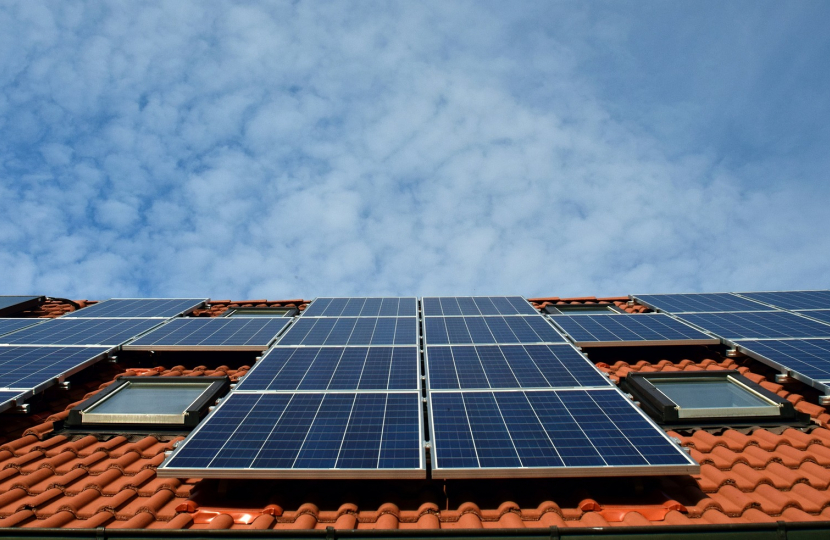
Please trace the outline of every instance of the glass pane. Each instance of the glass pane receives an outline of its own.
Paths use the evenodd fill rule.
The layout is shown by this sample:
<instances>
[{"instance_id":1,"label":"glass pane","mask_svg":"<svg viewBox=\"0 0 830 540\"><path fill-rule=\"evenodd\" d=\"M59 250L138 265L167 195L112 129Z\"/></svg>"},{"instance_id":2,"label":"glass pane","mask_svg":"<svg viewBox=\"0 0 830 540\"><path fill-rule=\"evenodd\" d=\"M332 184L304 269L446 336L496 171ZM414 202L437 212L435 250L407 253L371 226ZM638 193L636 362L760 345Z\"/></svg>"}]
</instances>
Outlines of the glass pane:
<instances>
[{"instance_id":1,"label":"glass pane","mask_svg":"<svg viewBox=\"0 0 830 540\"><path fill-rule=\"evenodd\" d=\"M102 402L85 411L89 413L100 414L181 414L209 387L211 383L195 384L127 383L124 387Z\"/></svg>"},{"instance_id":2,"label":"glass pane","mask_svg":"<svg viewBox=\"0 0 830 540\"><path fill-rule=\"evenodd\" d=\"M652 384L673 401L682 408L701 409L757 407L769 407L771 403L736 384L726 379L701 379L697 380L687 379L648 379Z\"/></svg>"}]
</instances>

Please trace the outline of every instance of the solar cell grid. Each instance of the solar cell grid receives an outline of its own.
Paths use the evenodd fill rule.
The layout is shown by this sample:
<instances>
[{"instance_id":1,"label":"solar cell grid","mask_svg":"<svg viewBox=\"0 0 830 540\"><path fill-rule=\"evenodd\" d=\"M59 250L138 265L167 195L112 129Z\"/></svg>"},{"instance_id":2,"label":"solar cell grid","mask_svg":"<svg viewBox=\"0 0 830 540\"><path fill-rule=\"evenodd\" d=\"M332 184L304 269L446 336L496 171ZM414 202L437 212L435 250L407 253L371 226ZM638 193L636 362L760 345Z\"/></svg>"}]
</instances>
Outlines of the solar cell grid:
<instances>
[{"instance_id":1,"label":"solar cell grid","mask_svg":"<svg viewBox=\"0 0 830 540\"><path fill-rule=\"evenodd\" d=\"M633 295L637 300L653 308L672 313L703 312L765 311L772 310L769 306L729 293L692 293L684 294Z\"/></svg>"},{"instance_id":2,"label":"solar cell grid","mask_svg":"<svg viewBox=\"0 0 830 540\"><path fill-rule=\"evenodd\" d=\"M417 299L413 297L343 298L324 298L315 299L303 313L303 317L413 317L417 315Z\"/></svg>"},{"instance_id":3,"label":"solar cell grid","mask_svg":"<svg viewBox=\"0 0 830 540\"><path fill-rule=\"evenodd\" d=\"M772 363L774 367L780 366L784 368L798 373L815 381L830 384L830 339L790 339L786 340L745 340L737 341L736 345L744 352L752 356Z\"/></svg>"},{"instance_id":4,"label":"solar cell grid","mask_svg":"<svg viewBox=\"0 0 830 540\"><path fill-rule=\"evenodd\" d=\"M0 318L0 335L4 335L21 329L45 322L41 319L13 318Z\"/></svg>"},{"instance_id":5,"label":"solar cell grid","mask_svg":"<svg viewBox=\"0 0 830 540\"><path fill-rule=\"evenodd\" d=\"M17 331L0 337L0 344L25 345L37 345L118 346L162 323L159 319L68 319L62 318L52 319L40 324Z\"/></svg>"},{"instance_id":6,"label":"solar cell grid","mask_svg":"<svg viewBox=\"0 0 830 540\"><path fill-rule=\"evenodd\" d=\"M323 478L410 477L422 478L425 474L421 442L423 437L420 425L420 395L416 392L403 393L330 393L284 394L232 393L202 425L186 440L160 469L170 471L198 470L202 477L223 476L230 471L240 477L270 476Z\"/></svg>"},{"instance_id":7,"label":"solar cell grid","mask_svg":"<svg viewBox=\"0 0 830 540\"><path fill-rule=\"evenodd\" d=\"M274 347L248 373L237 387L236 391L326 391L349 390L419 390L419 355L417 347Z\"/></svg>"},{"instance_id":8,"label":"solar cell grid","mask_svg":"<svg viewBox=\"0 0 830 540\"><path fill-rule=\"evenodd\" d=\"M418 326L416 317L374 317L308 318L301 317L295 323L283 336L279 342L279 346L294 345L319 346L415 345L418 341Z\"/></svg>"},{"instance_id":9,"label":"solar cell grid","mask_svg":"<svg viewBox=\"0 0 830 540\"><path fill-rule=\"evenodd\" d=\"M688 314L679 316L680 319L696 325L727 340L748 339L757 339L830 337L830 326L789 312L778 311L768 312L712 314Z\"/></svg>"},{"instance_id":10,"label":"solar cell grid","mask_svg":"<svg viewBox=\"0 0 830 540\"><path fill-rule=\"evenodd\" d=\"M524 299L518 296L483 296L481 297L423 297L422 302L424 316L442 316L446 317L453 316L479 316L502 315L537 315L537 311Z\"/></svg>"},{"instance_id":11,"label":"solar cell grid","mask_svg":"<svg viewBox=\"0 0 830 540\"><path fill-rule=\"evenodd\" d=\"M505 317L501 316L475 317L428 317L424 319L425 341L430 345L462 344L557 343L565 343L564 339L541 315Z\"/></svg>"},{"instance_id":12,"label":"solar cell grid","mask_svg":"<svg viewBox=\"0 0 830 540\"><path fill-rule=\"evenodd\" d=\"M229 318L176 318L125 346L126 350L197 350L201 349L216 350L264 350L289 323L292 319L286 318L237 317Z\"/></svg>"},{"instance_id":13,"label":"solar cell grid","mask_svg":"<svg viewBox=\"0 0 830 540\"><path fill-rule=\"evenodd\" d=\"M794 310L821 309L830 309L830 290L818 290L814 291L792 291L770 292L760 292L738 293L740 296L772 305L781 309Z\"/></svg>"},{"instance_id":14,"label":"solar cell grid","mask_svg":"<svg viewBox=\"0 0 830 540\"><path fill-rule=\"evenodd\" d=\"M695 463L678 448L621 394L613 389L574 390L455 392L430 392L433 457L433 476L439 478L487 476L519 477L523 476L660 474L669 470L690 472L696 469Z\"/></svg>"},{"instance_id":15,"label":"solar cell grid","mask_svg":"<svg viewBox=\"0 0 830 540\"><path fill-rule=\"evenodd\" d=\"M611 385L610 381L598 372L594 366L574 348L568 345L496 345L492 346L434 346L429 348L427 354L427 370L430 390L465 389L554 388L577 387L607 387Z\"/></svg>"},{"instance_id":16,"label":"solar cell grid","mask_svg":"<svg viewBox=\"0 0 830 540\"><path fill-rule=\"evenodd\" d=\"M715 344L718 340L664 314L639 314L637 315L580 315L576 316L564 315L552 315L551 319L567 333L578 346L639 345L694 344Z\"/></svg>"},{"instance_id":17,"label":"solar cell grid","mask_svg":"<svg viewBox=\"0 0 830 540\"><path fill-rule=\"evenodd\" d=\"M207 299L110 299L62 316L72 318L169 318L188 313L205 302Z\"/></svg>"},{"instance_id":18,"label":"solar cell grid","mask_svg":"<svg viewBox=\"0 0 830 540\"><path fill-rule=\"evenodd\" d=\"M25 347L3 346L0 350L0 388L39 389L56 378L64 375L71 374L102 357L110 349L97 347Z\"/></svg>"}]
</instances>

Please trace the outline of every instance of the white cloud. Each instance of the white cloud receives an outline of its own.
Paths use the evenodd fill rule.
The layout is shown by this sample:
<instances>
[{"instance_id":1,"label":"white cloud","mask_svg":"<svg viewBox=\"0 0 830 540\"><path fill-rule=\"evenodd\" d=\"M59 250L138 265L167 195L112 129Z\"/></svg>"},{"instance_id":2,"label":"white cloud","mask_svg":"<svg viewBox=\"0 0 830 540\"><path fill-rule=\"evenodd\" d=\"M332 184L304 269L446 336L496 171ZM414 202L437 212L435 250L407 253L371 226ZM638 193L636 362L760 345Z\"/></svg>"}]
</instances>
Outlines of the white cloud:
<instances>
[{"instance_id":1,"label":"white cloud","mask_svg":"<svg viewBox=\"0 0 830 540\"><path fill-rule=\"evenodd\" d=\"M480 4L331 5L251 3L241 6L186 1L137 6L125 2L107 11L90 2L43 3L32 0L0 7L0 45L0 84L0 258L6 273L1 292L97 298L126 295L296 298L328 294L433 294L500 293L576 295L642 292L824 287L830 240L814 230L813 217L821 212L821 198L794 184L752 189L757 167L727 168L709 151L680 152L668 141L621 117L586 74L594 59L590 40L623 45L631 22L610 17L593 20L573 5L500 13ZM535 21L559 10L561 35Z\"/></svg>"}]
</instances>

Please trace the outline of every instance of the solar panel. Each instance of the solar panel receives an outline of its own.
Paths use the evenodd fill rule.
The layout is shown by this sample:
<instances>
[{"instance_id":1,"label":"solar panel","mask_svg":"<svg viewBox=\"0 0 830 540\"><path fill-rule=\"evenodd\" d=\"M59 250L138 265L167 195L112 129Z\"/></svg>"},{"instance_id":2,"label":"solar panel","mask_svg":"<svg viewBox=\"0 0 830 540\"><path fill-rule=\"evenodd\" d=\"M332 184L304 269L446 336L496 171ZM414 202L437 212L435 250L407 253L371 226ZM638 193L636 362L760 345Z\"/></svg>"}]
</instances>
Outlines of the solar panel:
<instances>
[{"instance_id":1,"label":"solar panel","mask_svg":"<svg viewBox=\"0 0 830 540\"><path fill-rule=\"evenodd\" d=\"M792 291L770 292L759 292L739 293L740 296L766 303L782 309L793 310L824 309L830 308L830 290L818 290L814 291Z\"/></svg>"},{"instance_id":2,"label":"solar panel","mask_svg":"<svg viewBox=\"0 0 830 540\"><path fill-rule=\"evenodd\" d=\"M774 367L795 372L815 381L830 384L830 339L789 339L787 340L743 340L734 342L740 351Z\"/></svg>"},{"instance_id":3,"label":"solar panel","mask_svg":"<svg viewBox=\"0 0 830 540\"><path fill-rule=\"evenodd\" d=\"M422 300L424 316L478 316L501 315L538 315L537 311L523 298L519 296L482 296L478 297L424 297Z\"/></svg>"},{"instance_id":4,"label":"solar panel","mask_svg":"<svg viewBox=\"0 0 830 540\"><path fill-rule=\"evenodd\" d=\"M813 318L825 323L830 323L830 310L813 310L809 311L797 311L796 313L803 316Z\"/></svg>"},{"instance_id":5,"label":"solar panel","mask_svg":"<svg viewBox=\"0 0 830 540\"><path fill-rule=\"evenodd\" d=\"M696 463L679 448L638 409L615 389L579 390L430 392L430 414L432 434L432 477L437 478L654 475L695 473L698 469Z\"/></svg>"},{"instance_id":6,"label":"solar panel","mask_svg":"<svg viewBox=\"0 0 830 540\"><path fill-rule=\"evenodd\" d=\"M290 318L233 317L229 318L176 318L125 346L124 350L265 350L275 340L277 335L290 323Z\"/></svg>"},{"instance_id":7,"label":"solar panel","mask_svg":"<svg viewBox=\"0 0 830 540\"><path fill-rule=\"evenodd\" d=\"M553 388L564 387L607 387L611 385L610 381L600 373L594 365L570 345L492 345L488 346L432 346L427 349L427 372L430 390L465 389Z\"/></svg>"},{"instance_id":8,"label":"solar panel","mask_svg":"<svg viewBox=\"0 0 830 540\"><path fill-rule=\"evenodd\" d=\"M274 347L246 374L236 391L327 391L350 390L419 390L420 356L417 347Z\"/></svg>"},{"instance_id":9,"label":"solar panel","mask_svg":"<svg viewBox=\"0 0 830 540\"><path fill-rule=\"evenodd\" d=\"M23 394L19 391L0 391L0 412L1 412L15 406L17 401L23 397Z\"/></svg>"},{"instance_id":10,"label":"solar panel","mask_svg":"<svg viewBox=\"0 0 830 540\"><path fill-rule=\"evenodd\" d=\"M693 293L691 294L668 294L646 295L633 295L636 300L652 308L672 313L703 312L765 311L773 308L729 293Z\"/></svg>"},{"instance_id":11,"label":"solar panel","mask_svg":"<svg viewBox=\"0 0 830 540\"><path fill-rule=\"evenodd\" d=\"M552 315L551 319L569 335L579 347L603 346L632 346L682 344L690 345L699 344L717 344L718 340L664 314L640 314L636 315L595 315Z\"/></svg>"},{"instance_id":12,"label":"solar panel","mask_svg":"<svg viewBox=\"0 0 830 540\"><path fill-rule=\"evenodd\" d=\"M769 312L710 314L688 314L679 316L680 319L696 325L727 340L748 339L758 339L826 337L830 337L830 326L789 312L778 311Z\"/></svg>"},{"instance_id":13,"label":"solar panel","mask_svg":"<svg viewBox=\"0 0 830 540\"><path fill-rule=\"evenodd\" d=\"M418 322L416 317L369 317L311 318L300 317L295 323L283 336L279 342L279 346L294 345L317 346L358 346L381 345L414 345L418 343Z\"/></svg>"},{"instance_id":14,"label":"solar panel","mask_svg":"<svg viewBox=\"0 0 830 540\"><path fill-rule=\"evenodd\" d=\"M81 318L169 318L186 314L203 304L207 299L110 299L67 314L62 317Z\"/></svg>"},{"instance_id":15,"label":"solar panel","mask_svg":"<svg viewBox=\"0 0 830 540\"><path fill-rule=\"evenodd\" d=\"M44 322L44 319L13 318L6 319L0 319L0 335L6 334L31 326Z\"/></svg>"},{"instance_id":16,"label":"solar panel","mask_svg":"<svg viewBox=\"0 0 830 540\"><path fill-rule=\"evenodd\" d=\"M425 478L422 418L419 393L235 393L228 396L211 415L182 443L159 469L162 476L234 477L325 478Z\"/></svg>"},{"instance_id":17,"label":"solar panel","mask_svg":"<svg viewBox=\"0 0 830 540\"><path fill-rule=\"evenodd\" d=\"M565 343L564 338L539 314L532 316L442 317L424 317L424 333L425 341L431 345L449 344L542 343Z\"/></svg>"},{"instance_id":18,"label":"solar panel","mask_svg":"<svg viewBox=\"0 0 830 540\"><path fill-rule=\"evenodd\" d=\"M89 365L99 360L108 352L109 348L93 347L29 347L1 346L0 351L0 388L28 389L38 391L56 379L74 374Z\"/></svg>"},{"instance_id":19,"label":"solar panel","mask_svg":"<svg viewBox=\"0 0 830 540\"><path fill-rule=\"evenodd\" d=\"M157 319L69 319L63 318L52 319L40 324L17 331L0 337L0 344L27 345L85 345L118 346L162 323Z\"/></svg>"},{"instance_id":20,"label":"solar panel","mask_svg":"<svg viewBox=\"0 0 830 540\"><path fill-rule=\"evenodd\" d=\"M303 313L302 317L417 317L417 299L413 297L400 298L396 297L374 298L355 297L347 298L335 298L325 297L315 299Z\"/></svg>"},{"instance_id":21,"label":"solar panel","mask_svg":"<svg viewBox=\"0 0 830 540\"><path fill-rule=\"evenodd\" d=\"M43 297L37 296L0 296L0 316L5 316L17 313L24 310L33 308L38 306Z\"/></svg>"}]
</instances>

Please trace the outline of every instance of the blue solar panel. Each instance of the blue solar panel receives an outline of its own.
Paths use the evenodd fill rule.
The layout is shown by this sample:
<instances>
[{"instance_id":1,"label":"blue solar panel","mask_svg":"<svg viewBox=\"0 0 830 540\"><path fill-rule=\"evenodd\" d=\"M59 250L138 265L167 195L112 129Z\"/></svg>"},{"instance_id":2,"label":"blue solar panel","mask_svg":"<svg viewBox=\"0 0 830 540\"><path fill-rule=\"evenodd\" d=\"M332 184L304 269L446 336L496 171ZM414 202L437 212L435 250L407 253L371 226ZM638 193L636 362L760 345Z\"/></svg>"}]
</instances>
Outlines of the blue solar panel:
<instances>
[{"instance_id":1,"label":"blue solar panel","mask_svg":"<svg viewBox=\"0 0 830 540\"><path fill-rule=\"evenodd\" d=\"M58 318L30 327L0 337L0 344L27 345L89 345L118 346L161 323L159 319L74 319Z\"/></svg>"},{"instance_id":2,"label":"blue solar panel","mask_svg":"<svg viewBox=\"0 0 830 540\"><path fill-rule=\"evenodd\" d=\"M627 399L614 389L560 390L492 392L430 392L432 428L432 473L434 478L489 476L519 477L524 476L572 476L688 473L697 470L695 462L676 446Z\"/></svg>"},{"instance_id":3,"label":"blue solar panel","mask_svg":"<svg viewBox=\"0 0 830 540\"><path fill-rule=\"evenodd\" d=\"M412 317L417 316L417 299L413 297L399 297L371 298L355 297L353 298L316 298L303 313L303 317Z\"/></svg>"},{"instance_id":4,"label":"blue solar panel","mask_svg":"<svg viewBox=\"0 0 830 540\"><path fill-rule=\"evenodd\" d=\"M169 318L188 313L205 302L206 299L110 299L65 315L62 317L81 318Z\"/></svg>"},{"instance_id":5,"label":"blue solar panel","mask_svg":"<svg viewBox=\"0 0 830 540\"><path fill-rule=\"evenodd\" d=\"M315 391L338 390L419 390L420 356L417 347L274 347L248 373L237 387L236 391Z\"/></svg>"},{"instance_id":6,"label":"blue solar panel","mask_svg":"<svg viewBox=\"0 0 830 540\"><path fill-rule=\"evenodd\" d=\"M422 301L424 316L458 316L462 315L471 316L506 315L537 315L538 313L526 300L518 296L485 296L481 297L424 297Z\"/></svg>"},{"instance_id":7,"label":"blue solar panel","mask_svg":"<svg viewBox=\"0 0 830 540\"><path fill-rule=\"evenodd\" d=\"M830 309L830 290L819 290L815 291L793 291L771 292L761 292L739 293L741 296L769 304L782 309L795 310L820 309Z\"/></svg>"},{"instance_id":8,"label":"blue solar panel","mask_svg":"<svg viewBox=\"0 0 830 540\"><path fill-rule=\"evenodd\" d=\"M336 346L399 345L414 345L418 343L418 326L416 317L375 317L309 318L301 317L296 322L280 340L278 345Z\"/></svg>"},{"instance_id":9,"label":"blue solar panel","mask_svg":"<svg viewBox=\"0 0 830 540\"><path fill-rule=\"evenodd\" d=\"M759 356L776 365L792 371L819 382L830 383L830 339L790 339L788 340L743 340L735 342L743 351L755 357Z\"/></svg>"},{"instance_id":10,"label":"blue solar panel","mask_svg":"<svg viewBox=\"0 0 830 540\"><path fill-rule=\"evenodd\" d=\"M198 349L221 350L265 350L275 339L277 335L287 326L291 319L287 318L235 317L223 318L177 318L143 336L123 348L130 350L194 350Z\"/></svg>"},{"instance_id":11,"label":"blue solar panel","mask_svg":"<svg viewBox=\"0 0 830 540\"><path fill-rule=\"evenodd\" d=\"M11 318L4 319L0 319L0 335L6 334L31 326L44 322L44 319Z\"/></svg>"},{"instance_id":12,"label":"blue solar panel","mask_svg":"<svg viewBox=\"0 0 830 540\"><path fill-rule=\"evenodd\" d=\"M773 309L762 304L728 293L695 293L691 294L673 294L639 295L634 296L637 300L653 308L672 313L697 312L722 312L745 311L764 311Z\"/></svg>"},{"instance_id":13,"label":"blue solar panel","mask_svg":"<svg viewBox=\"0 0 830 540\"><path fill-rule=\"evenodd\" d=\"M825 323L830 323L830 310L814 310L810 311L803 311L795 312L801 315L815 319Z\"/></svg>"},{"instance_id":14,"label":"blue solar panel","mask_svg":"<svg viewBox=\"0 0 830 540\"><path fill-rule=\"evenodd\" d=\"M565 343L564 338L540 315L533 316L441 317L428 317L424 319L425 331L425 340L430 345L454 344L537 343Z\"/></svg>"},{"instance_id":15,"label":"blue solar panel","mask_svg":"<svg viewBox=\"0 0 830 540\"><path fill-rule=\"evenodd\" d=\"M159 469L170 474L197 474L201 477L224 476L231 472L238 477L298 477L321 478L412 477L423 478L425 474L422 445L420 394L416 392L403 393L311 393L289 394L232 393L197 429Z\"/></svg>"},{"instance_id":16,"label":"blue solar panel","mask_svg":"<svg viewBox=\"0 0 830 540\"><path fill-rule=\"evenodd\" d=\"M830 326L785 311L772 311L770 312L710 314L690 314L679 316L680 319L694 324L727 340L746 339L758 339L826 337L830 337Z\"/></svg>"},{"instance_id":17,"label":"blue solar panel","mask_svg":"<svg viewBox=\"0 0 830 540\"><path fill-rule=\"evenodd\" d=\"M428 348L427 365L430 390L455 389L561 388L566 387L606 387L611 385L610 381L599 372L591 362L570 345L493 345L489 346L433 346Z\"/></svg>"},{"instance_id":18,"label":"blue solar panel","mask_svg":"<svg viewBox=\"0 0 830 540\"><path fill-rule=\"evenodd\" d=\"M573 316L567 315L554 315L550 318L567 333L578 346L639 345L696 344L716 344L718 340L664 314L640 314L638 315L602 315L598 316L584 315Z\"/></svg>"},{"instance_id":19,"label":"blue solar panel","mask_svg":"<svg viewBox=\"0 0 830 540\"><path fill-rule=\"evenodd\" d=\"M0 388L38 389L58 377L71 374L101 358L110 349L98 347L28 347L2 346L0 350Z\"/></svg>"}]
</instances>

